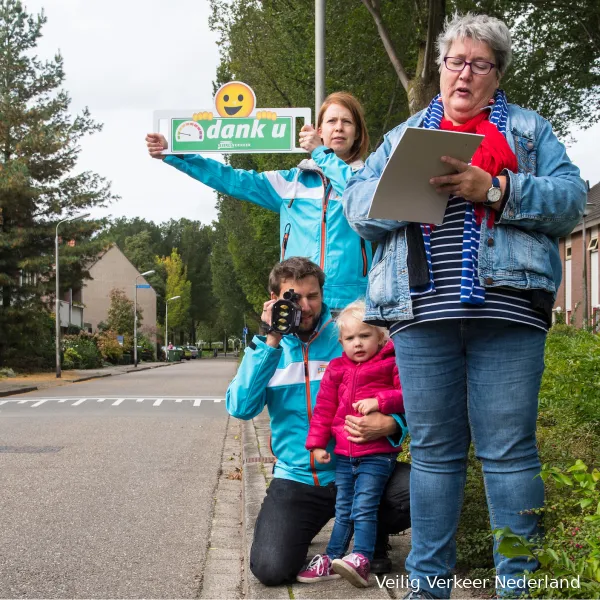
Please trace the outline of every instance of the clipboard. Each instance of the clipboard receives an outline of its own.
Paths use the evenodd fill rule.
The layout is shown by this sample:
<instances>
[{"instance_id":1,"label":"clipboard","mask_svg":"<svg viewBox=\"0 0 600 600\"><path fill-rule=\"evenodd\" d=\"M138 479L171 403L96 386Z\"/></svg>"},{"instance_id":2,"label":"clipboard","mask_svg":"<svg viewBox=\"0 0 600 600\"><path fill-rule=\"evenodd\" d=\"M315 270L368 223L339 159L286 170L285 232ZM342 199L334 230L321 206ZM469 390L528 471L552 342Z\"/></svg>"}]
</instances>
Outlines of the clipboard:
<instances>
[{"instance_id":1,"label":"clipboard","mask_svg":"<svg viewBox=\"0 0 600 600\"><path fill-rule=\"evenodd\" d=\"M442 156L449 156L469 163L484 137L483 135L412 127L407 127L390 157L381 175L374 194L369 212L368 218L438 224L442 223L449 196L446 192L438 194L429 182L432 177L455 173L455 169L440 160Z\"/></svg>"}]
</instances>

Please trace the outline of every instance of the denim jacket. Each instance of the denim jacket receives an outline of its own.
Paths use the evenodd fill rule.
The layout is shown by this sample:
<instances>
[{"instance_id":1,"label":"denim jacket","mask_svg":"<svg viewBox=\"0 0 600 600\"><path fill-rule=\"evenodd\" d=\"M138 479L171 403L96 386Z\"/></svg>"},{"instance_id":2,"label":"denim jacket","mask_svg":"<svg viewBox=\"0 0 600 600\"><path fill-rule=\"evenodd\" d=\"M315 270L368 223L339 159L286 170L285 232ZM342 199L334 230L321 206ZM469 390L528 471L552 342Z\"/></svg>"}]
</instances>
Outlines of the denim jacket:
<instances>
[{"instance_id":1,"label":"denim jacket","mask_svg":"<svg viewBox=\"0 0 600 600\"><path fill-rule=\"evenodd\" d=\"M577 224L582 216L586 200L586 188L577 168L571 162L562 143L556 138L549 123L535 112L510 104L507 126L507 139L518 160L518 173L505 172L510 179L510 192L503 211L490 229L484 219L481 226L481 242L479 250L479 281L484 288L506 286L518 289L541 289L550 292L555 298L562 276L557 238L568 235ZM364 168L350 180L343 196L344 212L352 228L364 239L379 242L369 274L366 302L366 321L392 322L413 319L407 264L406 222L367 218L378 181L391 154L408 126L421 126L424 116L423 110L388 133L379 149L369 157Z\"/></svg>"}]
</instances>

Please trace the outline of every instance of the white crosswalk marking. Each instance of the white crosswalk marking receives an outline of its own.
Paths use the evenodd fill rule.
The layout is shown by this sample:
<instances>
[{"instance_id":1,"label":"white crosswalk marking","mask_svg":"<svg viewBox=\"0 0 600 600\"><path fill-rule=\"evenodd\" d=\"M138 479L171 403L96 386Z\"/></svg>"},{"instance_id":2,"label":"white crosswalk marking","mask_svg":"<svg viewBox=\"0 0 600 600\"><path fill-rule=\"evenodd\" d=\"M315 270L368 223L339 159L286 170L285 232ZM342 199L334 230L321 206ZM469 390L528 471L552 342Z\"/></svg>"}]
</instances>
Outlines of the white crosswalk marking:
<instances>
[{"instance_id":1,"label":"white crosswalk marking","mask_svg":"<svg viewBox=\"0 0 600 600\"><path fill-rule=\"evenodd\" d=\"M100 409L98 405L108 403L114 408L124 405L140 404L146 401L151 402L153 407L181 405L181 408L186 407L198 408L207 403L222 403L226 398L209 396L203 397L158 397L158 396L142 398L130 397L91 397L80 398L76 396L63 398L57 397L37 397L29 396L26 398L12 398L0 400L0 405L6 409L12 406L21 405L37 408L43 405L45 410L49 410L51 406L69 402L71 406L76 407L81 405L88 401L95 404Z\"/></svg>"}]
</instances>

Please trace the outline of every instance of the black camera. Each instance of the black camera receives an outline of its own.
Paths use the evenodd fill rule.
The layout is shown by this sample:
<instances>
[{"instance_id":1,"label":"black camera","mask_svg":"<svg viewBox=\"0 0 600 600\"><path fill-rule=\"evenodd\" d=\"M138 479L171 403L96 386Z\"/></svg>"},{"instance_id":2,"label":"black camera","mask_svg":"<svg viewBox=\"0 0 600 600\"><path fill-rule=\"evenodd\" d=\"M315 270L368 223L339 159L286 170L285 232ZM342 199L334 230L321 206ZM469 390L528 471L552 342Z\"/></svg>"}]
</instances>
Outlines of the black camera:
<instances>
[{"instance_id":1,"label":"black camera","mask_svg":"<svg viewBox=\"0 0 600 600\"><path fill-rule=\"evenodd\" d=\"M274 303L272 309L272 317L271 330L282 335L293 334L297 332L301 321L302 313L301 309L298 303L300 299L300 295L296 293L291 289L283 293L283 298Z\"/></svg>"}]
</instances>

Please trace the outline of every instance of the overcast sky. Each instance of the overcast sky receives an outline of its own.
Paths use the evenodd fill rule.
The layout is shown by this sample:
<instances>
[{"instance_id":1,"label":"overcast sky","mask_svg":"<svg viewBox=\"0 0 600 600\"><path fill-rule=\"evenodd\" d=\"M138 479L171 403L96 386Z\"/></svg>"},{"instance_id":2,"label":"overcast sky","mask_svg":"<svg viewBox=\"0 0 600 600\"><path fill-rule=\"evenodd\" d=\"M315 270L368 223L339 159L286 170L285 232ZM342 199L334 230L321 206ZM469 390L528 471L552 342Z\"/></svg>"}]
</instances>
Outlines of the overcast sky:
<instances>
[{"instance_id":1,"label":"overcast sky","mask_svg":"<svg viewBox=\"0 0 600 600\"><path fill-rule=\"evenodd\" d=\"M208 28L209 0L177 0L173 2L152 0L23 0L28 12L38 14L43 7L48 20L37 50L39 58L51 58L58 49L63 56L66 76L64 87L71 94L73 114L87 106L95 120L104 124L104 130L83 140L79 164L80 170L92 170L112 182L112 190L122 198L105 209L95 209L92 216L139 217L158 223L184 217L208 224L216 218L215 192L146 154L144 136L152 130L152 110L195 107L202 109L212 109L212 83L215 78L218 59L217 37ZM600 181L600 124L584 132L574 132L577 141L569 150L569 155L592 185Z\"/></svg>"}]
</instances>

